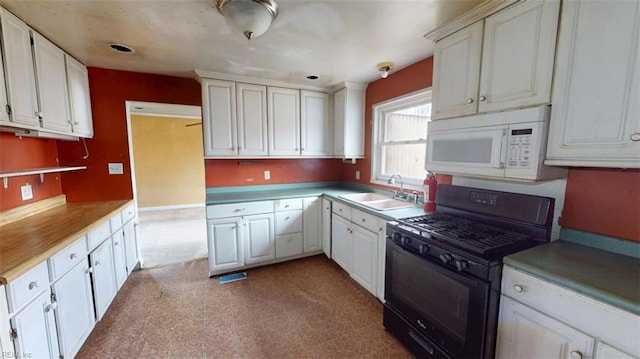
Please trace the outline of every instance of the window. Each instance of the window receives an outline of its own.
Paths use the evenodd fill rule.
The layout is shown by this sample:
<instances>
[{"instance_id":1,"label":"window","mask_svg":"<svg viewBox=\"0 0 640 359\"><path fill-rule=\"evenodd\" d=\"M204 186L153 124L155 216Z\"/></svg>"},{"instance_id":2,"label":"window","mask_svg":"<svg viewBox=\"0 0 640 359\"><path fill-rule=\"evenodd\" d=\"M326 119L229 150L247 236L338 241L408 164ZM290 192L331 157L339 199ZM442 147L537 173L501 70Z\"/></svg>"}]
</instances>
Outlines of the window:
<instances>
[{"instance_id":1,"label":"window","mask_svg":"<svg viewBox=\"0 0 640 359\"><path fill-rule=\"evenodd\" d=\"M425 177L425 165L427 124L431 117L431 89L426 89L396 98L373 106L374 131L372 145L373 165L371 183L387 184L388 179L395 173L402 175L405 188L421 189L421 185Z\"/></svg>"}]
</instances>

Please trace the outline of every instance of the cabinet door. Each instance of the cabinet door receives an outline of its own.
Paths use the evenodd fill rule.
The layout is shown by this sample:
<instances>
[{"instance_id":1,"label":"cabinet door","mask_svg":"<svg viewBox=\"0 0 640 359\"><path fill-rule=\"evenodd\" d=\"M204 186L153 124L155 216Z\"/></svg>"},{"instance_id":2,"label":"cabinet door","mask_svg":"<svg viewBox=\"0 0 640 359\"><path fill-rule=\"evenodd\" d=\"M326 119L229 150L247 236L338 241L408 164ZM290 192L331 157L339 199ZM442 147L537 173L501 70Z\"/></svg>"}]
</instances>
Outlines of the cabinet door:
<instances>
[{"instance_id":1,"label":"cabinet door","mask_svg":"<svg viewBox=\"0 0 640 359\"><path fill-rule=\"evenodd\" d=\"M266 86L236 83L237 112L238 140L238 156L265 156L268 154L267 141L267 117L266 94Z\"/></svg>"},{"instance_id":2,"label":"cabinet door","mask_svg":"<svg viewBox=\"0 0 640 359\"><path fill-rule=\"evenodd\" d=\"M632 356L617 349L603 342L598 342L596 349L596 359L634 359L637 357Z\"/></svg>"},{"instance_id":3,"label":"cabinet door","mask_svg":"<svg viewBox=\"0 0 640 359\"><path fill-rule=\"evenodd\" d=\"M4 58L7 89L12 112L11 117L12 122L27 128L39 128L40 124L38 113L35 78L32 53L30 41L30 30L28 26L4 9L0 9L2 32L2 50Z\"/></svg>"},{"instance_id":4,"label":"cabinet door","mask_svg":"<svg viewBox=\"0 0 640 359\"><path fill-rule=\"evenodd\" d=\"M345 124L346 94L347 90L348 89L344 88L334 93L334 140L334 155L338 157L344 156L345 152L344 144L345 140Z\"/></svg>"},{"instance_id":5,"label":"cabinet door","mask_svg":"<svg viewBox=\"0 0 640 359\"><path fill-rule=\"evenodd\" d=\"M59 48L36 32L32 32L33 40L33 50L38 92L40 116L42 128L49 130L66 133L71 133L71 119L69 109L69 100L66 75L65 56L64 52Z\"/></svg>"},{"instance_id":6,"label":"cabinet door","mask_svg":"<svg viewBox=\"0 0 640 359\"><path fill-rule=\"evenodd\" d=\"M321 198L317 197L312 198L303 198L303 228L304 248L304 252L313 252L322 250L322 213L321 209L322 203Z\"/></svg>"},{"instance_id":7,"label":"cabinet door","mask_svg":"<svg viewBox=\"0 0 640 359\"><path fill-rule=\"evenodd\" d=\"M322 247L325 254L329 258L331 258L331 215L332 211L331 206L332 202L329 200L323 198L322 203Z\"/></svg>"},{"instance_id":8,"label":"cabinet door","mask_svg":"<svg viewBox=\"0 0 640 359\"><path fill-rule=\"evenodd\" d=\"M300 156L300 95L299 90L273 87L267 87L268 103L268 111L269 155L276 156Z\"/></svg>"},{"instance_id":9,"label":"cabinet door","mask_svg":"<svg viewBox=\"0 0 640 359\"><path fill-rule=\"evenodd\" d=\"M0 77L0 124L10 124L9 107L5 77L6 72L3 58L4 56L3 51L0 45L0 70L2 70L2 73ZM0 350L2 349L0 346Z\"/></svg>"},{"instance_id":10,"label":"cabinet door","mask_svg":"<svg viewBox=\"0 0 640 359\"><path fill-rule=\"evenodd\" d=\"M332 245L331 254L334 261L349 273L351 272L351 235L350 222L340 216L332 215Z\"/></svg>"},{"instance_id":11,"label":"cabinet door","mask_svg":"<svg viewBox=\"0 0 640 359\"><path fill-rule=\"evenodd\" d=\"M89 85L88 76L88 72L85 66L68 55L65 55L67 74L67 84L69 93L71 118L74 135L82 137L93 137L93 128Z\"/></svg>"},{"instance_id":12,"label":"cabinet door","mask_svg":"<svg viewBox=\"0 0 640 359\"><path fill-rule=\"evenodd\" d=\"M577 358L592 358L594 343L594 339L525 305L519 303L505 296L501 296L498 331L497 338L496 358L558 358L562 359Z\"/></svg>"},{"instance_id":13,"label":"cabinet door","mask_svg":"<svg viewBox=\"0 0 640 359\"><path fill-rule=\"evenodd\" d=\"M378 235L355 225L351 225L352 231L352 243L351 270L350 274L353 279L375 296L377 294L378 240Z\"/></svg>"},{"instance_id":14,"label":"cabinet door","mask_svg":"<svg viewBox=\"0 0 640 359\"><path fill-rule=\"evenodd\" d=\"M303 90L300 92L301 110L300 126L301 132L301 156L330 156L333 152L333 128L331 125L329 117L329 96L325 93Z\"/></svg>"},{"instance_id":15,"label":"cabinet door","mask_svg":"<svg viewBox=\"0 0 640 359\"><path fill-rule=\"evenodd\" d=\"M112 245L110 240L106 240L90 254L90 259L93 276L92 274L94 293L94 300L96 312L96 318L100 320L115 296L117 291L114 267L113 262L113 254Z\"/></svg>"},{"instance_id":16,"label":"cabinet door","mask_svg":"<svg viewBox=\"0 0 640 359\"><path fill-rule=\"evenodd\" d=\"M434 48L433 93L432 119L440 119L475 114L477 110L477 104L482 37L483 31L483 22L479 21L435 43Z\"/></svg>"},{"instance_id":17,"label":"cabinet door","mask_svg":"<svg viewBox=\"0 0 640 359\"><path fill-rule=\"evenodd\" d=\"M274 242L275 238L274 229L274 215L271 213L257 215L247 216L243 218L244 239L246 246L246 264L253 264L268 261L275 259L275 246Z\"/></svg>"},{"instance_id":18,"label":"cabinet door","mask_svg":"<svg viewBox=\"0 0 640 359\"><path fill-rule=\"evenodd\" d=\"M242 235L240 229L242 221L241 217L227 218L208 220L208 253L210 273L243 267L244 261Z\"/></svg>"},{"instance_id":19,"label":"cabinet door","mask_svg":"<svg viewBox=\"0 0 640 359\"><path fill-rule=\"evenodd\" d=\"M203 112L203 134L204 152L205 156L219 157L232 156L237 156L238 152L237 140L236 115L236 91L234 82L209 79L202 80Z\"/></svg>"},{"instance_id":20,"label":"cabinet door","mask_svg":"<svg viewBox=\"0 0 640 359\"><path fill-rule=\"evenodd\" d=\"M532 0L510 7L485 19L479 98L479 112L485 112L530 106L550 102L552 75L560 1Z\"/></svg>"},{"instance_id":21,"label":"cabinet door","mask_svg":"<svg viewBox=\"0 0 640 359\"><path fill-rule=\"evenodd\" d=\"M94 309L89 271L88 261L86 257L52 286L52 291L56 295L57 307L55 311L58 334L61 353L65 358L73 358L89 335L93 328L95 323Z\"/></svg>"},{"instance_id":22,"label":"cabinet door","mask_svg":"<svg viewBox=\"0 0 640 359\"><path fill-rule=\"evenodd\" d=\"M364 158L364 87L357 85L350 85L334 93L334 121L335 126L334 149L334 156L344 158Z\"/></svg>"},{"instance_id":23,"label":"cabinet door","mask_svg":"<svg viewBox=\"0 0 640 359\"><path fill-rule=\"evenodd\" d=\"M300 255L303 253L303 239L301 233L292 233L288 234L276 236L276 247L275 245L276 257L277 259Z\"/></svg>"},{"instance_id":24,"label":"cabinet door","mask_svg":"<svg viewBox=\"0 0 640 359\"><path fill-rule=\"evenodd\" d=\"M124 283L128 275L126 263L125 250L123 230L120 229L113 233L111 241L113 246L113 254L114 270L116 282L116 288L119 289Z\"/></svg>"},{"instance_id":25,"label":"cabinet door","mask_svg":"<svg viewBox=\"0 0 640 359\"><path fill-rule=\"evenodd\" d=\"M563 5L558 42L547 155L550 164L607 167L640 167L640 75L638 71L640 67L640 1L566 1Z\"/></svg>"},{"instance_id":26,"label":"cabinet door","mask_svg":"<svg viewBox=\"0 0 640 359\"><path fill-rule=\"evenodd\" d=\"M377 271L378 269L377 288L377 296L380 301L384 303L385 301L384 297L385 277L386 250L386 221L383 219L378 219L378 225L379 225L377 234L378 238L378 264Z\"/></svg>"},{"instance_id":27,"label":"cabinet door","mask_svg":"<svg viewBox=\"0 0 640 359\"><path fill-rule=\"evenodd\" d=\"M125 253L127 272L130 273L132 272L138 262L138 255L136 234L135 229L135 225L133 219L125 224L123 228L124 232L124 243Z\"/></svg>"},{"instance_id":28,"label":"cabinet door","mask_svg":"<svg viewBox=\"0 0 640 359\"><path fill-rule=\"evenodd\" d=\"M50 300L51 292L48 290L39 296L30 304L17 314L11 319L12 327L17 331L17 336L14 342L16 353L23 353L32 358L59 358L59 349L58 345L54 314L54 306Z\"/></svg>"}]
</instances>

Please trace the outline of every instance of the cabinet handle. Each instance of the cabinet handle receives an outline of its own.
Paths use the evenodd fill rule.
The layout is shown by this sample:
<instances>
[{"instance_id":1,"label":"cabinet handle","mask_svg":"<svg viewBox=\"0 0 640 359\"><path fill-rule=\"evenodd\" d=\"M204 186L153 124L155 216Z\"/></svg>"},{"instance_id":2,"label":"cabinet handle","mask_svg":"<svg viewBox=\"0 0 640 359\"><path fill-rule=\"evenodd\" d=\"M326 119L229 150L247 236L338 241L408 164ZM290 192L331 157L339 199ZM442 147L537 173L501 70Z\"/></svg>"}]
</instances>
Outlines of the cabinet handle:
<instances>
[{"instance_id":1,"label":"cabinet handle","mask_svg":"<svg viewBox=\"0 0 640 359\"><path fill-rule=\"evenodd\" d=\"M291 218L288 216L284 218L286 219L284 220L288 220Z\"/></svg>"},{"instance_id":2,"label":"cabinet handle","mask_svg":"<svg viewBox=\"0 0 640 359\"><path fill-rule=\"evenodd\" d=\"M240 208L242 209L238 208L240 209L235 209L234 212L240 212L245 210L245 208Z\"/></svg>"},{"instance_id":3,"label":"cabinet handle","mask_svg":"<svg viewBox=\"0 0 640 359\"><path fill-rule=\"evenodd\" d=\"M640 141L640 132L635 133L631 134L630 139L635 142Z\"/></svg>"},{"instance_id":4,"label":"cabinet handle","mask_svg":"<svg viewBox=\"0 0 640 359\"><path fill-rule=\"evenodd\" d=\"M69 257L71 261L72 260L74 259L77 258L77 254L75 253L71 253Z\"/></svg>"},{"instance_id":5,"label":"cabinet handle","mask_svg":"<svg viewBox=\"0 0 640 359\"><path fill-rule=\"evenodd\" d=\"M118 246L119 244L119 242L114 242L114 246Z\"/></svg>"},{"instance_id":6,"label":"cabinet handle","mask_svg":"<svg viewBox=\"0 0 640 359\"><path fill-rule=\"evenodd\" d=\"M283 207L288 208L290 206L287 204Z\"/></svg>"},{"instance_id":7,"label":"cabinet handle","mask_svg":"<svg viewBox=\"0 0 640 359\"><path fill-rule=\"evenodd\" d=\"M582 359L583 357L582 353L579 351L571 351L570 356L571 354L571 358L578 359Z\"/></svg>"},{"instance_id":8,"label":"cabinet handle","mask_svg":"<svg viewBox=\"0 0 640 359\"><path fill-rule=\"evenodd\" d=\"M95 262L95 266L97 266L101 264L99 260L96 260Z\"/></svg>"},{"instance_id":9,"label":"cabinet handle","mask_svg":"<svg viewBox=\"0 0 640 359\"><path fill-rule=\"evenodd\" d=\"M363 218L362 217L361 222L365 222L366 220L367 219Z\"/></svg>"},{"instance_id":10,"label":"cabinet handle","mask_svg":"<svg viewBox=\"0 0 640 359\"><path fill-rule=\"evenodd\" d=\"M85 274L88 274L92 272L92 268L86 268L85 270Z\"/></svg>"},{"instance_id":11,"label":"cabinet handle","mask_svg":"<svg viewBox=\"0 0 640 359\"><path fill-rule=\"evenodd\" d=\"M296 151L300 150L298 148L294 148L295 152Z\"/></svg>"},{"instance_id":12,"label":"cabinet handle","mask_svg":"<svg viewBox=\"0 0 640 359\"><path fill-rule=\"evenodd\" d=\"M46 306L44 310L45 313L47 313L51 311L53 309L51 304L50 304Z\"/></svg>"},{"instance_id":13,"label":"cabinet handle","mask_svg":"<svg viewBox=\"0 0 640 359\"><path fill-rule=\"evenodd\" d=\"M341 208L337 211L342 212L342 208Z\"/></svg>"},{"instance_id":14,"label":"cabinet handle","mask_svg":"<svg viewBox=\"0 0 640 359\"><path fill-rule=\"evenodd\" d=\"M304 148L299 149L302 151L304 151Z\"/></svg>"},{"instance_id":15,"label":"cabinet handle","mask_svg":"<svg viewBox=\"0 0 640 359\"><path fill-rule=\"evenodd\" d=\"M522 293L524 291L524 287L520 285L516 285L518 284L514 285L514 287L513 287L515 292Z\"/></svg>"},{"instance_id":16,"label":"cabinet handle","mask_svg":"<svg viewBox=\"0 0 640 359\"><path fill-rule=\"evenodd\" d=\"M470 104L474 102L475 101L471 98L468 98L466 101L467 104Z\"/></svg>"},{"instance_id":17,"label":"cabinet handle","mask_svg":"<svg viewBox=\"0 0 640 359\"><path fill-rule=\"evenodd\" d=\"M32 281L28 284L28 288L29 290L33 290L33 289L38 287L38 281L36 280L37 281Z\"/></svg>"},{"instance_id":18,"label":"cabinet handle","mask_svg":"<svg viewBox=\"0 0 640 359\"><path fill-rule=\"evenodd\" d=\"M480 96L479 99L481 101L485 101L486 99L486 97L484 96Z\"/></svg>"}]
</instances>

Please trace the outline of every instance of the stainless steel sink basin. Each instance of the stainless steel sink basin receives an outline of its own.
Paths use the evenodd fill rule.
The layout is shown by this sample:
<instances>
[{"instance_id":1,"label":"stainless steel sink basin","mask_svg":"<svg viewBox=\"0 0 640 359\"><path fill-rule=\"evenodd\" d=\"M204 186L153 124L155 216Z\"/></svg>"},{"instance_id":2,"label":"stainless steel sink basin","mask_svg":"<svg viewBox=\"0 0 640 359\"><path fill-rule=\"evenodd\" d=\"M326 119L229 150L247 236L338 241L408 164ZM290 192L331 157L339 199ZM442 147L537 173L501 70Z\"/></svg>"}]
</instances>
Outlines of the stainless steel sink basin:
<instances>
[{"instance_id":1,"label":"stainless steel sink basin","mask_svg":"<svg viewBox=\"0 0 640 359\"><path fill-rule=\"evenodd\" d=\"M396 209L405 208L409 208L414 206L414 204L390 198L387 196L375 193L357 193L359 194L340 195L339 197L346 199L378 211L392 210Z\"/></svg>"}]
</instances>

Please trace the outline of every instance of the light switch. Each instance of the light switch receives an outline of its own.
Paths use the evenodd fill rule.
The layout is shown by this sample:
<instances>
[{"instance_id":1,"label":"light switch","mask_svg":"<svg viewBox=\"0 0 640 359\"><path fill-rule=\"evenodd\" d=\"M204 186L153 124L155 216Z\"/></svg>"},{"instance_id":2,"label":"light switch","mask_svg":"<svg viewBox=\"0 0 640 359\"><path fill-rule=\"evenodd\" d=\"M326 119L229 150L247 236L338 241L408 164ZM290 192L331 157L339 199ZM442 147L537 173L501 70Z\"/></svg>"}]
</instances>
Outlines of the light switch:
<instances>
[{"instance_id":1,"label":"light switch","mask_svg":"<svg viewBox=\"0 0 640 359\"><path fill-rule=\"evenodd\" d=\"M32 186L28 183L23 186L21 186L21 197L23 201L28 200L33 198L33 195Z\"/></svg>"},{"instance_id":2,"label":"light switch","mask_svg":"<svg viewBox=\"0 0 640 359\"><path fill-rule=\"evenodd\" d=\"M264 171L264 179L266 180L270 180L270 171Z\"/></svg>"},{"instance_id":3,"label":"light switch","mask_svg":"<svg viewBox=\"0 0 640 359\"><path fill-rule=\"evenodd\" d=\"M358 180L360 179L360 171L356 170L355 173L355 179Z\"/></svg>"},{"instance_id":4,"label":"light switch","mask_svg":"<svg viewBox=\"0 0 640 359\"><path fill-rule=\"evenodd\" d=\"M123 174L123 164L121 163L108 163L108 172L110 175L119 174Z\"/></svg>"}]
</instances>

